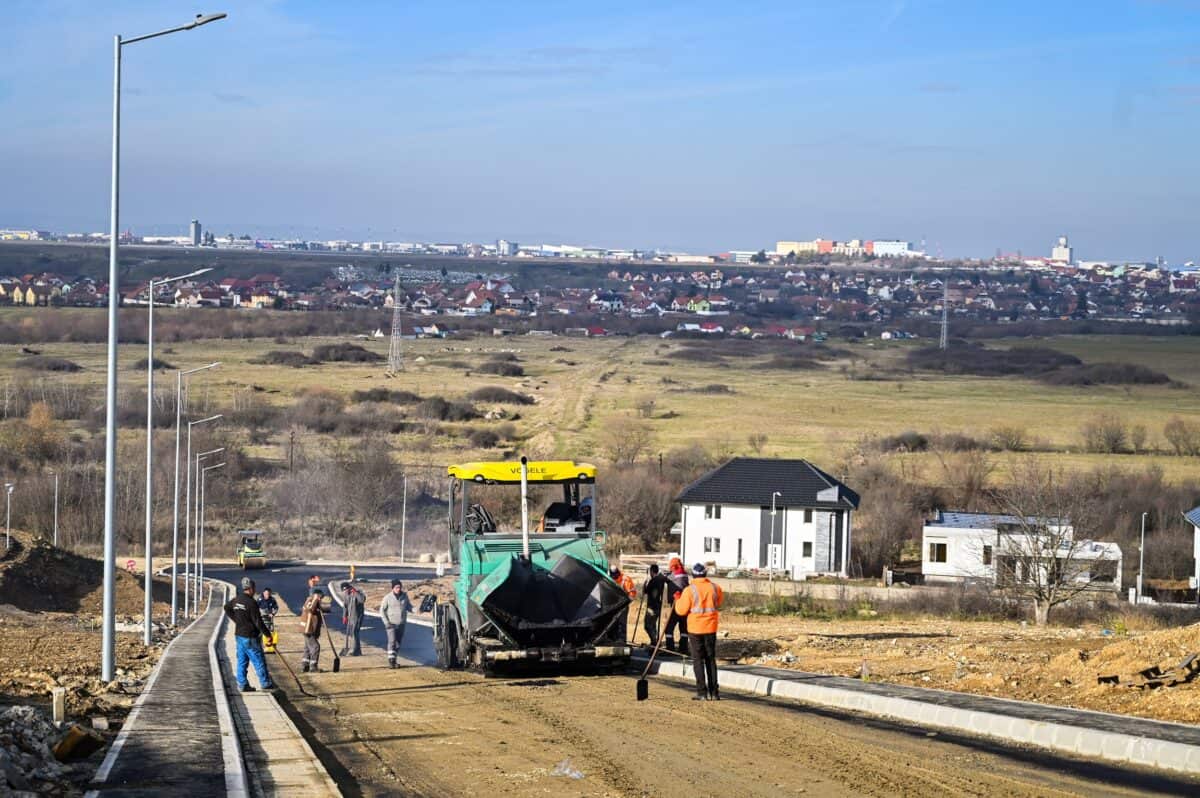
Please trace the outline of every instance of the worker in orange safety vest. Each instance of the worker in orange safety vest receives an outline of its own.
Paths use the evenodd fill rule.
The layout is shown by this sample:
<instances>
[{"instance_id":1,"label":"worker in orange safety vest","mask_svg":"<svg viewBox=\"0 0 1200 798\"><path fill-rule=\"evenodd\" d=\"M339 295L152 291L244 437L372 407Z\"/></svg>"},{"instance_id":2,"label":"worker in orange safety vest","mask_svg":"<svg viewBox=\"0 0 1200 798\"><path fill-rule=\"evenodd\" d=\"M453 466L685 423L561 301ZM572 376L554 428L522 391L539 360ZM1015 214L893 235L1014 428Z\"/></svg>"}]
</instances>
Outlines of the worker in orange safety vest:
<instances>
[{"instance_id":1,"label":"worker in orange safety vest","mask_svg":"<svg viewBox=\"0 0 1200 798\"><path fill-rule=\"evenodd\" d=\"M687 587L674 593L674 610L679 615L687 617L687 627L690 653L692 658L697 690L693 700L720 700L716 662L716 642L719 623L719 611L724 598L722 589L708 579L705 566L700 562L692 567L692 577Z\"/></svg>"}]
</instances>

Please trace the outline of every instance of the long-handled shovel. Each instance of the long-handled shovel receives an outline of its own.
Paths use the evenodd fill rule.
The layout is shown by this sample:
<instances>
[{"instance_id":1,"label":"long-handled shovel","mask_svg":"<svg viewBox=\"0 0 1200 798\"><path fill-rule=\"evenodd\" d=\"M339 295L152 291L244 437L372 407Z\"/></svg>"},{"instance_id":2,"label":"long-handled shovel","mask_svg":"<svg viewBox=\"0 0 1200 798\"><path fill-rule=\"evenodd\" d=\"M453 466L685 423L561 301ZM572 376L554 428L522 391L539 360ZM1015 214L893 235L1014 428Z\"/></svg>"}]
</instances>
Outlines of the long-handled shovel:
<instances>
[{"instance_id":1,"label":"long-handled shovel","mask_svg":"<svg viewBox=\"0 0 1200 798\"><path fill-rule=\"evenodd\" d=\"M635 626L628 642L632 646L636 638L638 629L641 622L641 615L645 598L644 593L639 599L639 603L637 612L635 615Z\"/></svg>"},{"instance_id":2,"label":"long-handled shovel","mask_svg":"<svg viewBox=\"0 0 1200 798\"><path fill-rule=\"evenodd\" d=\"M286 669L295 681L301 693L307 696L308 695L298 677L287 661L287 660L277 646L272 650L276 653Z\"/></svg>"},{"instance_id":3,"label":"long-handled shovel","mask_svg":"<svg viewBox=\"0 0 1200 798\"><path fill-rule=\"evenodd\" d=\"M645 701L648 697L648 684L647 675L661 646L665 634L666 624L669 619L664 619L663 627L661 630L650 658L641 676L636 684L636 697L637 701Z\"/></svg>"},{"instance_id":4,"label":"long-handled shovel","mask_svg":"<svg viewBox=\"0 0 1200 798\"><path fill-rule=\"evenodd\" d=\"M341 660L333 643L332 637L327 624L326 623L325 628L330 646L331 653L333 657L333 665L332 672L336 673L340 672Z\"/></svg>"}]
</instances>

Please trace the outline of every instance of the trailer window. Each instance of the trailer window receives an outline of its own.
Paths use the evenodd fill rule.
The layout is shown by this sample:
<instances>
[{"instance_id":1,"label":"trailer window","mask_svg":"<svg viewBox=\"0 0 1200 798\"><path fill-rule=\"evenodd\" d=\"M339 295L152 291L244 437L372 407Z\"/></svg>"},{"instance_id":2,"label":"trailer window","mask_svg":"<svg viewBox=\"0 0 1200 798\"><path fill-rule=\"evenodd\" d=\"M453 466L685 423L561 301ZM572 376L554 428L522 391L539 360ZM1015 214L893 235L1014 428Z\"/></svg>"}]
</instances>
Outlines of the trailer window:
<instances>
[{"instance_id":1,"label":"trailer window","mask_svg":"<svg viewBox=\"0 0 1200 798\"><path fill-rule=\"evenodd\" d=\"M947 544L931 542L929 545L929 561L936 563L945 563L947 560Z\"/></svg>"},{"instance_id":2,"label":"trailer window","mask_svg":"<svg viewBox=\"0 0 1200 798\"><path fill-rule=\"evenodd\" d=\"M983 547L982 560L982 565L988 566L992 564L993 547L990 545L986 545Z\"/></svg>"}]
</instances>

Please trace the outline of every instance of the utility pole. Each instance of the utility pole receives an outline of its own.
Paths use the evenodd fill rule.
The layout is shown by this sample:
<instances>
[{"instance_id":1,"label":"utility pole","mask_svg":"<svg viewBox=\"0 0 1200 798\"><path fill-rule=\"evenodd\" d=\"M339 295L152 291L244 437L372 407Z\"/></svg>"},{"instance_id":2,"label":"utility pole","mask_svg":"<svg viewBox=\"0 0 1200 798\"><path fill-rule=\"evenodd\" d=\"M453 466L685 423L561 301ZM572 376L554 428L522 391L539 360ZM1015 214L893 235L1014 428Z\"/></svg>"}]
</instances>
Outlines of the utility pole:
<instances>
[{"instance_id":1,"label":"utility pole","mask_svg":"<svg viewBox=\"0 0 1200 798\"><path fill-rule=\"evenodd\" d=\"M948 349L948 297L949 275L943 281L943 300L940 341L939 346L942 351Z\"/></svg>"},{"instance_id":2,"label":"utility pole","mask_svg":"<svg viewBox=\"0 0 1200 798\"><path fill-rule=\"evenodd\" d=\"M402 499L402 518L401 541L401 564L404 564L406 535L406 515L407 492L407 475L405 474L403 478Z\"/></svg>"},{"instance_id":3,"label":"utility pole","mask_svg":"<svg viewBox=\"0 0 1200 798\"><path fill-rule=\"evenodd\" d=\"M53 520L53 546L58 547L58 515L59 493L59 476L58 472L53 472L54 476L54 497Z\"/></svg>"},{"instance_id":4,"label":"utility pole","mask_svg":"<svg viewBox=\"0 0 1200 798\"><path fill-rule=\"evenodd\" d=\"M387 372L387 376L394 377L404 370L402 346L402 329L400 289L400 277L397 272L394 279L393 298L393 315Z\"/></svg>"}]
</instances>

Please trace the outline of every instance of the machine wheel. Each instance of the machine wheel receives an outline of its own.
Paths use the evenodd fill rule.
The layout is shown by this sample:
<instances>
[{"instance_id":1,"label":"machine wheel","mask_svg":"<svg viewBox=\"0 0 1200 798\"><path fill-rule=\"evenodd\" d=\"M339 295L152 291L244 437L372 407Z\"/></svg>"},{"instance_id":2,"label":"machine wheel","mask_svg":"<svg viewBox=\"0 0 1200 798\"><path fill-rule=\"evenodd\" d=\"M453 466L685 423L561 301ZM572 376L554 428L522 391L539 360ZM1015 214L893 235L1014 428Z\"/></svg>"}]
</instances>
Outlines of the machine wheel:
<instances>
[{"instance_id":1,"label":"machine wheel","mask_svg":"<svg viewBox=\"0 0 1200 798\"><path fill-rule=\"evenodd\" d=\"M449 670L461 667L461 662L459 658L459 642L458 625L455 617L454 604L438 604L435 608L435 619L434 642L438 668L442 670Z\"/></svg>"}]
</instances>

